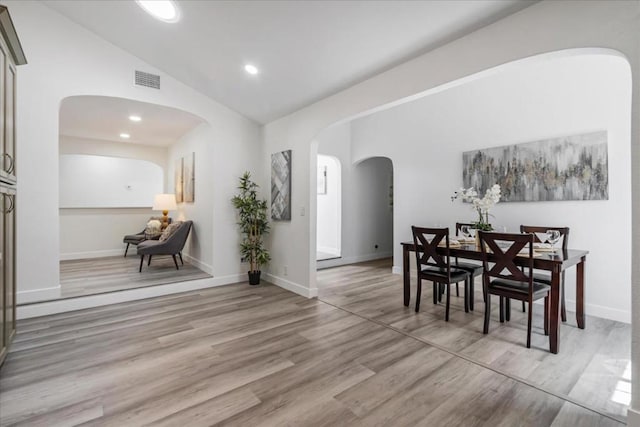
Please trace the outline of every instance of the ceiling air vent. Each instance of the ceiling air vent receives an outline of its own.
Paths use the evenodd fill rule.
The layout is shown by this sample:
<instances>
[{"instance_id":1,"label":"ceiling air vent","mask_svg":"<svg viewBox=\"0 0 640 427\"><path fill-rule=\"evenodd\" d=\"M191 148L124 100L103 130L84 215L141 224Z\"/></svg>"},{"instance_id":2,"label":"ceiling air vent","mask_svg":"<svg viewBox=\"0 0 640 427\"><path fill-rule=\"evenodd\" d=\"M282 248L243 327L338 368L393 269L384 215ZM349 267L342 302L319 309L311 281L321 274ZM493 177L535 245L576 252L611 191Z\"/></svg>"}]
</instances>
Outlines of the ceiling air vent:
<instances>
[{"instance_id":1,"label":"ceiling air vent","mask_svg":"<svg viewBox=\"0 0 640 427\"><path fill-rule=\"evenodd\" d=\"M156 89L160 89L160 76L158 75L148 73L136 70L135 73L135 85L137 85Z\"/></svg>"}]
</instances>

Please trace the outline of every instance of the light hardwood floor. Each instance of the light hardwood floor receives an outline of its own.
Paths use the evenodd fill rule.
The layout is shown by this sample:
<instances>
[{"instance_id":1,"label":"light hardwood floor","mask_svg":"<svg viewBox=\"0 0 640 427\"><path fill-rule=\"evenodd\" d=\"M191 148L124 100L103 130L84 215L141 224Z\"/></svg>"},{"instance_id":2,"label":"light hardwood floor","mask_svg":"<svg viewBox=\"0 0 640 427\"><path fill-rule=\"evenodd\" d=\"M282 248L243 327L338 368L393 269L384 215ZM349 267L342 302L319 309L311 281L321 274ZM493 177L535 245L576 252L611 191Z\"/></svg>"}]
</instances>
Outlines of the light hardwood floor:
<instances>
[{"instance_id":1,"label":"light hardwood floor","mask_svg":"<svg viewBox=\"0 0 640 427\"><path fill-rule=\"evenodd\" d=\"M105 425L116 426L158 425L165 426L253 425L276 426L454 426L619 426L617 421L502 373L412 336L401 327L389 327L380 320L408 325L428 324L428 312L416 315L402 305L398 277L378 277L385 267L375 263L324 271L319 280L326 285L323 294L331 303L301 297L266 283L257 287L241 284L19 321L18 335L0 375L0 424L39 426ZM335 306L342 297L346 310ZM382 290L387 286L394 290L391 296ZM512 338L524 342L524 333ZM444 321L433 318L445 330ZM425 310L430 295L425 291Z\"/></svg>"},{"instance_id":2,"label":"light hardwood floor","mask_svg":"<svg viewBox=\"0 0 640 427\"><path fill-rule=\"evenodd\" d=\"M319 299L411 336L456 355L561 397L581 404L622 421L626 420L630 386L630 360L631 328L628 324L587 316L586 329L577 328L574 312L568 312L568 322L562 324L560 353L556 355L549 353L548 337L543 334L542 306L534 305L532 349L526 349L526 333L527 319L518 301L513 303L511 321L501 324L499 320L497 298L493 299L489 335L482 335L484 307L480 277L476 280L475 312L465 314L463 296L457 297L452 290L450 322L444 322L444 304L432 305L431 282L424 282L420 313L415 313L416 281L413 276L410 309L402 309L402 276L391 274L392 261L388 259L318 271Z\"/></svg>"},{"instance_id":3,"label":"light hardwood floor","mask_svg":"<svg viewBox=\"0 0 640 427\"><path fill-rule=\"evenodd\" d=\"M153 258L150 266L145 262L141 273L139 267L140 257L131 255L125 258L121 256L87 259L60 261L61 298L68 298L159 285L213 277L207 273L190 264L185 260L184 265L180 265L180 270L176 270L171 256L157 256Z\"/></svg>"}]
</instances>

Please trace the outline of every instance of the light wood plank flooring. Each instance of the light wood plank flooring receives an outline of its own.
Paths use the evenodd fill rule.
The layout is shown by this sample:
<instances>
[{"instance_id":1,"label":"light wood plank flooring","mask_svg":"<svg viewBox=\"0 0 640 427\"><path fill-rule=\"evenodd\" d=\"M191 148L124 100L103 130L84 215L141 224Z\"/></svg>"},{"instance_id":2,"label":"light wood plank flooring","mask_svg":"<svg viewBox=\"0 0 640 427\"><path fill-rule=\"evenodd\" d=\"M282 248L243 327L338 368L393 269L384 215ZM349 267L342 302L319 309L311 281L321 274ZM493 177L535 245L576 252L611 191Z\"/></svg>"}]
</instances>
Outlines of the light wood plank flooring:
<instances>
[{"instance_id":1,"label":"light wood plank flooring","mask_svg":"<svg viewBox=\"0 0 640 427\"><path fill-rule=\"evenodd\" d=\"M462 284L459 298L452 291L450 322L444 322L444 302L435 306L432 301L431 282L424 282L420 312L415 314L416 280L412 277L411 308L404 308L402 301L402 276L391 274L392 261L388 259L318 271L318 286L321 300L422 340L427 343L561 397L574 401L621 420L626 420L630 387L630 358L631 328L628 324L587 316L586 330L577 328L574 312L567 312L568 322L562 325L560 353L556 355L549 353L548 337L543 334L542 306L535 305L531 349L526 349L526 314L522 312L520 302L513 302L511 322L499 323L497 298L493 299L489 335L482 335L484 307L480 277L476 282L475 312L465 314Z\"/></svg>"},{"instance_id":2,"label":"light wood plank flooring","mask_svg":"<svg viewBox=\"0 0 640 427\"><path fill-rule=\"evenodd\" d=\"M623 424L543 390L411 336L406 332L317 300L300 297L275 286L239 284L19 321L18 335L0 375L0 424L39 426L128 426L149 425L172 426L340 426L345 425L368 426L617 426ZM418 325L430 314L414 315L401 304L400 294L393 294L395 310L385 304L384 278L377 277L375 264L345 271L354 277L353 291L360 294L361 305L356 305L356 299L343 301L349 308L396 323L403 319L406 325ZM335 270L324 277L334 284L340 281ZM397 276L386 280L398 293ZM345 294L331 299L351 298Z\"/></svg>"},{"instance_id":3,"label":"light wood plank flooring","mask_svg":"<svg viewBox=\"0 0 640 427\"><path fill-rule=\"evenodd\" d=\"M180 270L176 270L173 260L170 256L157 256L152 259L151 265L147 266L146 259L141 273L139 270L139 256L131 256L125 257L121 256L87 259L60 261L61 298L66 298L90 295L172 283L212 277L186 261L180 266Z\"/></svg>"}]
</instances>

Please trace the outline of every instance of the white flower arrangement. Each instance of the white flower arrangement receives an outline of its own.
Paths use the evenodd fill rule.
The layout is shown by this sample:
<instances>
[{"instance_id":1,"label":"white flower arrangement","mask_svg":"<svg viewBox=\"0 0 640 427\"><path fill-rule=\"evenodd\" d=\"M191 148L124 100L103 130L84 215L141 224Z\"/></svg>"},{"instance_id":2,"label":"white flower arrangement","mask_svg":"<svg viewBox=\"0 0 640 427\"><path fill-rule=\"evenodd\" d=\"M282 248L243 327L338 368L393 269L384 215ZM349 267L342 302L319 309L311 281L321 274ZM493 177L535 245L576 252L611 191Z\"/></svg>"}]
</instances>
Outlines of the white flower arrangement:
<instances>
[{"instance_id":1,"label":"white flower arrangement","mask_svg":"<svg viewBox=\"0 0 640 427\"><path fill-rule=\"evenodd\" d=\"M490 210L500 201L501 195L501 188L499 184L495 184L485 192L484 198L479 198L476 190L472 187L467 189L463 188L455 192L451 199L453 201L459 198L465 202L468 202L472 204L472 208L478 213L478 221L474 223L475 228L478 229L488 231L493 230L488 219Z\"/></svg>"}]
</instances>

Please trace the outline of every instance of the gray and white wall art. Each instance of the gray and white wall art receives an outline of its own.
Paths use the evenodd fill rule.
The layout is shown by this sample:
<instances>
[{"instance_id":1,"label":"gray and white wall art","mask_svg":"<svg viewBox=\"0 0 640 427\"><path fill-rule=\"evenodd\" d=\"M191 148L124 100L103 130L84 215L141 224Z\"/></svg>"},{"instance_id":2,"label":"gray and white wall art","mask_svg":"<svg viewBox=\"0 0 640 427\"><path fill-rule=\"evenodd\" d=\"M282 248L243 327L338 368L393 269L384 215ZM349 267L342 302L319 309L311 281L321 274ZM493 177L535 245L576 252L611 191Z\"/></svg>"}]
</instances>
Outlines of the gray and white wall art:
<instances>
[{"instance_id":1,"label":"gray and white wall art","mask_svg":"<svg viewBox=\"0 0 640 427\"><path fill-rule=\"evenodd\" d=\"M271 155L271 218L274 220L291 220L291 149L277 153Z\"/></svg>"},{"instance_id":2,"label":"gray and white wall art","mask_svg":"<svg viewBox=\"0 0 640 427\"><path fill-rule=\"evenodd\" d=\"M500 184L502 192L502 202L532 201L590 200L608 200L608 174L607 131L595 132L548 139L513 145L463 152L463 184L465 188L474 187L481 196L494 184Z\"/></svg>"},{"instance_id":3,"label":"gray and white wall art","mask_svg":"<svg viewBox=\"0 0 640 427\"><path fill-rule=\"evenodd\" d=\"M183 174L183 196L185 202L195 202L195 152L192 152L191 154L184 157L183 166L184 169Z\"/></svg>"}]
</instances>

